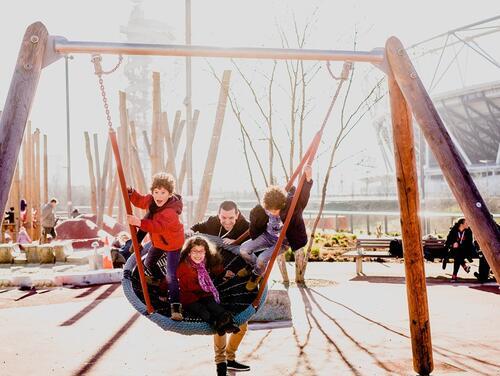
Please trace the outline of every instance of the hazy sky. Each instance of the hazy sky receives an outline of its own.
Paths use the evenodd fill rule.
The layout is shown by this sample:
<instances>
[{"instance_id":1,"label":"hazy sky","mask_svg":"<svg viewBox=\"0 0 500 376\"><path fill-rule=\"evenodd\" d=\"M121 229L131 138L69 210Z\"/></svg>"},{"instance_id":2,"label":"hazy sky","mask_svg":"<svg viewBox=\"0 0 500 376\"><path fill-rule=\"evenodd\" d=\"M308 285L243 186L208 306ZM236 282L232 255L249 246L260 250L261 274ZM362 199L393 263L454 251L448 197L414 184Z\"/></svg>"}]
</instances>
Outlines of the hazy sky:
<instances>
[{"instance_id":1,"label":"hazy sky","mask_svg":"<svg viewBox=\"0 0 500 376\"><path fill-rule=\"evenodd\" d=\"M352 49L354 34L357 30L357 50L368 50L383 46L388 36L397 35L407 46L448 30L500 14L500 2L477 0L472 2L440 1L287 1L266 0L246 1L210 1L192 0L192 43L203 45L280 47L277 24L288 33L293 31L293 14L300 29L308 20L312 20L306 48L331 49ZM43 21L51 35L61 35L70 40L123 41L119 26L126 25L134 4L130 1L20 1L12 2L0 12L0 32L3 52L0 74L0 109L5 101L21 39L27 26L36 21ZM100 134L101 145L105 142L106 126L101 102L89 55L77 55L70 65L72 163L74 184L87 184L88 179L83 140L83 130ZM44 69L38 88L31 116L33 126L49 136L51 180L65 184L65 153L66 130L64 64L63 59ZM195 145L194 168L195 192L200 181L215 115L218 87L203 58L193 61L193 106L201 110L198 138ZM349 185L355 178L384 172L372 125L372 117L368 116L344 143L338 159L349 159L333 172ZM214 178L214 190L250 190L248 175L241 152L240 132L229 106L226 113L220 152ZM470 85L499 79L498 70L465 50L461 55L462 66L452 68L433 94ZM163 106L172 122L174 112L182 107L184 96L184 60L180 58L163 58L154 60L153 67L161 72L162 82ZM163 22L170 26L175 43L184 44L184 1L166 2L142 1L145 17ZM310 97L311 114L307 126L307 142L321 123L334 87L323 64L311 88ZM241 78L233 71L231 87L241 98L240 104L255 137L258 149L265 153L265 145L258 127L263 123L242 84ZM276 118L278 136L285 140L288 118L287 107L287 84L284 65L280 65L276 86ZM380 74L368 65L359 65L360 78L370 71L372 78L357 80L350 99L352 108L360 101ZM117 125L118 90L123 90L127 84L122 69L105 79L114 120ZM240 63L258 87L263 73L270 72L270 63L245 61ZM415 63L426 85L431 81L438 55ZM332 117L322 150L332 141L338 117L338 105ZM227 60L213 59L211 63L219 75L232 65ZM486 47L498 45L500 33L485 39ZM322 176L328 155L323 154L316 166ZM113 66L117 57L104 57L104 69ZM387 110L379 106L371 116L377 116ZM335 63L332 68L338 73L340 65Z\"/></svg>"}]
</instances>

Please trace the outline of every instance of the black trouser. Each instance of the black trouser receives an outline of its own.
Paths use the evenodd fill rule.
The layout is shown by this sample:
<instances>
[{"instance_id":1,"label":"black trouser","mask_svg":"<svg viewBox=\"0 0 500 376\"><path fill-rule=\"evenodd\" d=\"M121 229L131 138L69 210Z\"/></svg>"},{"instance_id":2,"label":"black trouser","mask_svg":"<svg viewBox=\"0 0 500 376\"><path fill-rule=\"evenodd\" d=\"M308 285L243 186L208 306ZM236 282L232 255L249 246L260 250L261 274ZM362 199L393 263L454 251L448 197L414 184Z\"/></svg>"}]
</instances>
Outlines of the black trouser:
<instances>
[{"instance_id":1,"label":"black trouser","mask_svg":"<svg viewBox=\"0 0 500 376\"><path fill-rule=\"evenodd\" d=\"M453 274L453 275L457 275L459 270L460 266L465 263L465 259L466 255L465 253L465 249L461 247L459 247L453 249L452 254L454 259Z\"/></svg>"},{"instance_id":2,"label":"black trouser","mask_svg":"<svg viewBox=\"0 0 500 376\"><path fill-rule=\"evenodd\" d=\"M184 309L195 315L199 316L202 320L207 322L212 325L216 324L215 323L226 311L223 307L214 300L213 295L208 297L204 297L193 303L186 305Z\"/></svg>"}]
</instances>

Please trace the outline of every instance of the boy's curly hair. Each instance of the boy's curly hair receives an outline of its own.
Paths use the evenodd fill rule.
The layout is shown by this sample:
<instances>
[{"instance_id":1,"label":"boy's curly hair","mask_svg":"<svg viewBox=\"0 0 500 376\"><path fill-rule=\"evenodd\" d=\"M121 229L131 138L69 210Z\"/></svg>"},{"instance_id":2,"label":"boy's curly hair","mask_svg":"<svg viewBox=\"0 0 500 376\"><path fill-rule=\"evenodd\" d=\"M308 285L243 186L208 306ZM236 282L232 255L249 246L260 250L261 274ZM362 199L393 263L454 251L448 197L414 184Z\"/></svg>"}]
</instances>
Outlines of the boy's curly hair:
<instances>
[{"instance_id":1,"label":"boy's curly hair","mask_svg":"<svg viewBox=\"0 0 500 376\"><path fill-rule=\"evenodd\" d=\"M269 186L266 190L263 197L263 207L268 210L284 209L286 204L287 199L287 195L284 189L279 186Z\"/></svg>"},{"instance_id":2,"label":"boy's curly hair","mask_svg":"<svg viewBox=\"0 0 500 376\"><path fill-rule=\"evenodd\" d=\"M152 183L151 186L151 192L158 188L162 188L166 189L169 193L174 193L175 187L175 180L172 174L161 172L160 173L156 173L153 177Z\"/></svg>"},{"instance_id":3,"label":"boy's curly hair","mask_svg":"<svg viewBox=\"0 0 500 376\"><path fill-rule=\"evenodd\" d=\"M215 248L213 244L205 238L201 236L193 236L186 241L181 251L179 263L186 261L187 257L188 257L191 250L195 246L203 246L205 249L205 262L206 268L209 273L222 264L222 258Z\"/></svg>"}]
</instances>

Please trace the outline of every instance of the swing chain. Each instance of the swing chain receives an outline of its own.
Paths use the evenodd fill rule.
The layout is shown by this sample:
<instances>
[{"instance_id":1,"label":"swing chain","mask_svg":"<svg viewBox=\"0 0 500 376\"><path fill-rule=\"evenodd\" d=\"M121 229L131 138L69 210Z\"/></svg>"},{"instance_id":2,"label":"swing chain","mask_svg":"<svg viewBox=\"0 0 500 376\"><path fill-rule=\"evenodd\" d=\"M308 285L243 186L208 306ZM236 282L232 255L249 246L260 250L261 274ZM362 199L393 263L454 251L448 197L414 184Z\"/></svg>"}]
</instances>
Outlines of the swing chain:
<instances>
[{"instance_id":1,"label":"swing chain","mask_svg":"<svg viewBox=\"0 0 500 376\"><path fill-rule=\"evenodd\" d=\"M110 113L108 101L106 93L102 76L106 74L110 74L116 71L123 61L123 58L120 54L118 64L114 68L109 71L103 71L101 63L102 59L102 55L96 54L92 56L91 60L94 65L95 73L98 77L98 81L100 89L105 111L109 129L113 127Z\"/></svg>"}]
</instances>

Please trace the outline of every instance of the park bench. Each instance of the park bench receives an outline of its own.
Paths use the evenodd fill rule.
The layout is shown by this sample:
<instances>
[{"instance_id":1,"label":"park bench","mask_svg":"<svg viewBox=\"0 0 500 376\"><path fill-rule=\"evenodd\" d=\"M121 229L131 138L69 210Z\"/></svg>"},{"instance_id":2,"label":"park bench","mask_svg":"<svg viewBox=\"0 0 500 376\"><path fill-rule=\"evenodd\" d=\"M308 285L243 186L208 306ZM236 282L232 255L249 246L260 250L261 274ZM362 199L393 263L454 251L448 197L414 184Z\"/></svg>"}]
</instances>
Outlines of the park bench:
<instances>
[{"instance_id":1,"label":"park bench","mask_svg":"<svg viewBox=\"0 0 500 376\"><path fill-rule=\"evenodd\" d=\"M358 238L356 241L356 249L345 253L344 252L343 256L353 257L356 262L356 273L359 275L363 273L362 268L362 264L363 258L367 257L374 258L394 258L398 257L389 252L390 243L394 238Z\"/></svg>"},{"instance_id":2,"label":"park bench","mask_svg":"<svg viewBox=\"0 0 500 376\"><path fill-rule=\"evenodd\" d=\"M343 256L352 257L356 260L356 272L358 275L362 274L362 264L363 258L397 258L398 256L389 252L390 242L397 238L358 238L356 242L356 249L343 254ZM428 239L423 239L422 244L424 251L424 258L430 261L434 261L434 258L439 258L441 259L446 256L447 252L445 245L445 239L436 239L430 238Z\"/></svg>"}]
</instances>

